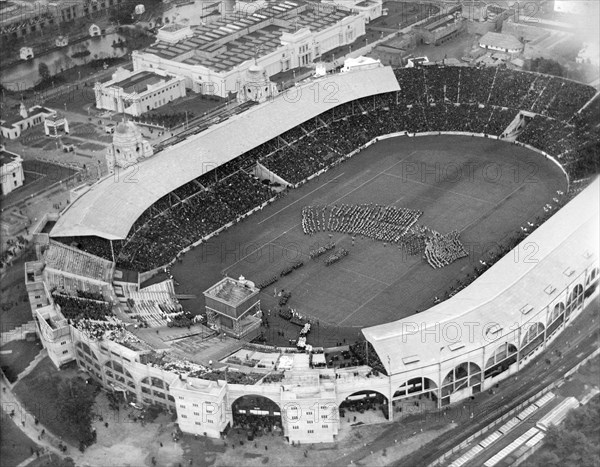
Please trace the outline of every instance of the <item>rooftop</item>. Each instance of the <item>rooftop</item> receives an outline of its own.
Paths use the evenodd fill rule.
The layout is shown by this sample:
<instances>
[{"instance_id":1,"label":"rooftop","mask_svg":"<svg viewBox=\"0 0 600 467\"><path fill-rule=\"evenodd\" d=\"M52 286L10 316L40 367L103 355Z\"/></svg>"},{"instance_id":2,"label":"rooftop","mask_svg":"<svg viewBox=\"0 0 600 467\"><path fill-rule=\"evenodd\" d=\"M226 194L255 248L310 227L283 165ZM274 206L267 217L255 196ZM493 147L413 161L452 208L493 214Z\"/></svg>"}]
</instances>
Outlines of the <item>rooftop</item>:
<instances>
[{"instance_id":1,"label":"rooftop","mask_svg":"<svg viewBox=\"0 0 600 467\"><path fill-rule=\"evenodd\" d=\"M229 18L222 18L214 22L194 28L194 35L175 44L159 41L146 48L143 52L156 55L164 59L175 60L190 65L200 65L218 72L226 72L253 58L258 50L261 56L267 55L281 46L281 36L285 33L293 33L307 27L313 32L325 29L354 13L332 8L331 12L323 11L323 8L314 9L300 1L286 1L272 5L267 9L260 10L253 14L239 19Z\"/></svg>"},{"instance_id":2,"label":"rooftop","mask_svg":"<svg viewBox=\"0 0 600 467\"><path fill-rule=\"evenodd\" d=\"M36 115L42 114L50 115L56 113L51 109L40 106L34 106L28 110L28 115L27 119L31 118ZM16 113L11 117L5 120L2 120L2 126L6 127L10 127L19 122L25 120L17 110Z\"/></svg>"},{"instance_id":3,"label":"rooftop","mask_svg":"<svg viewBox=\"0 0 600 467\"><path fill-rule=\"evenodd\" d=\"M3 150L0 150L0 167L2 167L12 162L18 160L19 156Z\"/></svg>"},{"instance_id":4,"label":"rooftop","mask_svg":"<svg viewBox=\"0 0 600 467\"><path fill-rule=\"evenodd\" d=\"M523 45L518 39L511 35L493 32L489 32L480 38L479 43L482 46L487 46L494 47L511 50L516 49L522 49Z\"/></svg>"},{"instance_id":5,"label":"rooftop","mask_svg":"<svg viewBox=\"0 0 600 467\"><path fill-rule=\"evenodd\" d=\"M226 302L232 306L236 306L244 302L248 298L258 291L255 287L247 286L236 280L229 278L225 278L219 282L205 292L205 296L219 299Z\"/></svg>"},{"instance_id":6,"label":"rooftop","mask_svg":"<svg viewBox=\"0 0 600 467\"><path fill-rule=\"evenodd\" d=\"M169 77L165 77L150 71L142 71L115 83L114 82L111 86L122 88L125 93L143 92L147 90L148 86L154 85L163 81L170 79Z\"/></svg>"}]
</instances>

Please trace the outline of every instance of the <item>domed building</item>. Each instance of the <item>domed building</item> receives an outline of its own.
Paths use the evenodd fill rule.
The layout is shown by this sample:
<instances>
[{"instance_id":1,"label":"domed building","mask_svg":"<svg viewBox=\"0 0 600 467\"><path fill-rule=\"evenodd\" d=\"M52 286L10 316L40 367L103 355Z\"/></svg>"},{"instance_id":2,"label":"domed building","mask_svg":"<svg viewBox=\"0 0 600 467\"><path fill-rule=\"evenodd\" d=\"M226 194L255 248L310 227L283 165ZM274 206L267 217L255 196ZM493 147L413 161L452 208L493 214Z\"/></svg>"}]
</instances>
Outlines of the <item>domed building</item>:
<instances>
[{"instance_id":1,"label":"domed building","mask_svg":"<svg viewBox=\"0 0 600 467\"><path fill-rule=\"evenodd\" d=\"M112 145L108 147L106 157L109 171L113 172L115 166L123 168L133 165L137 162L153 155L153 149L148 140L144 139L138 127L132 121L123 121L117 125L114 132Z\"/></svg>"},{"instance_id":2,"label":"domed building","mask_svg":"<svg viewBox=\"0 0 600 467\"><path fill-rule=\"evenodd\" d=\"M276 84L270 81L266 71L256 63L255 63L249 67L245 74L243 82L237 95L237 100L241 103L249 101L253 101L259 103L264 102L268 99L275 97L278 93Z\"/></svg>"}]
</instances>

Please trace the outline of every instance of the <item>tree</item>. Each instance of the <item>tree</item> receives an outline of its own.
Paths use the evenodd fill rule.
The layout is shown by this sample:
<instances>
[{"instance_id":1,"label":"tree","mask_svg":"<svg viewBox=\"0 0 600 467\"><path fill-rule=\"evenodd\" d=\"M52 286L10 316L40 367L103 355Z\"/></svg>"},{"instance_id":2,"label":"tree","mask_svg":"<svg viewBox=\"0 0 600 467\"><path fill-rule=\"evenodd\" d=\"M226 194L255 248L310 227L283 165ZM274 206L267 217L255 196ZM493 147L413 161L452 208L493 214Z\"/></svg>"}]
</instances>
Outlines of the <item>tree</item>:
<instances>
[{"instance_id":1,"label":"tree","mask_svg":"<svg viewBox=\"0 0 600 467\"><path fill-rule=\"evenodd\" d=\"M42 80L42 81L46 80L51 77L50 76L50 72L48 67L44 62L40 62L38 66L38 72Z\"/></svg>"},{"instance_id":2,"label":"tree","mask_svg":"<svg viewBox=\"0 0 600 467\"><path fill-rule=\"evenodd\" d=\"M62 409L62 416L68 428L73 437L79 440L80 444L80 449L91 445L94 441L94 437L92 429L92 418L93 414L92 409L95 398L95 391L93 386L86 384L81 378L75 378L67 382L63 382L59 385L58 398L59 405Z\"/></svg>"},{"instance_id":3,"label":"tree","mask_svg":"<svg viewBox=\"0 0 600 467\"><path fill-rule=\"evenodd\" d=\"M563 425L549 427L544 440L544 445L541 451L535 454L523 465L527 467L539 466L550 467L595 467L600 465L600 448L598 442L600 431L600 396L595 396L586 406L580 407L569 412Z\"/></svg>"}]
</instances>

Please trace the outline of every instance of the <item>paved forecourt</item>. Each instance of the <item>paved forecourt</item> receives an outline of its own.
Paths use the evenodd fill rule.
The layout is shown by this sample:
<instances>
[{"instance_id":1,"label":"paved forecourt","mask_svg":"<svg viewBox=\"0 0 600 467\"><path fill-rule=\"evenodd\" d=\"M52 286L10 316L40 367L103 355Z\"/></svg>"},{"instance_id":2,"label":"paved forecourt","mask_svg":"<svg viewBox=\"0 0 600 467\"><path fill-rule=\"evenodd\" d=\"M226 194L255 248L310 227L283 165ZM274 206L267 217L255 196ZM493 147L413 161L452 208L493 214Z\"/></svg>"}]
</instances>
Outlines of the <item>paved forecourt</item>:
<instances>
[{"instance_id":1,"label":"paved forecourt","mask_svg":"<svg viewBox=\"0 0 600 467\"><path fill-rule=\"evenodd\" d=\"M557 190L566 191L566 181L562 172L555 164L534 152L506 142L475 137L453 136L428 136L414 138L402 137L383 140L312 181L218 236L190 251L173 268L173 275L179 283L178 293L195 293L199 298L186 302L186 307L198 312L204 308L203 291L226 274L233 278L243 275L257 284L273 276L295 261L303 260L305 265L261 292L262 309L277 310L278 297L274 297L274 288L293 292L288 306L328 324L346 327L366 327L402 318L433 306L433 300L474 270L480 259L543 212L543 206L557 196ZM323 262L327 254L315 261L309 258L309 251L330 241L329 232L323 232L310 236L304 234L301 227L301 212L303 205L372 203L417 209L424 212L418 222L442 233L458 229L469 256L441 269L433 269L419 256L409 256L394 245L357 237L353 246L350 235L331 233L335 246L347 248L351 254L327 268Z\"/></svg>"}]
</instances>

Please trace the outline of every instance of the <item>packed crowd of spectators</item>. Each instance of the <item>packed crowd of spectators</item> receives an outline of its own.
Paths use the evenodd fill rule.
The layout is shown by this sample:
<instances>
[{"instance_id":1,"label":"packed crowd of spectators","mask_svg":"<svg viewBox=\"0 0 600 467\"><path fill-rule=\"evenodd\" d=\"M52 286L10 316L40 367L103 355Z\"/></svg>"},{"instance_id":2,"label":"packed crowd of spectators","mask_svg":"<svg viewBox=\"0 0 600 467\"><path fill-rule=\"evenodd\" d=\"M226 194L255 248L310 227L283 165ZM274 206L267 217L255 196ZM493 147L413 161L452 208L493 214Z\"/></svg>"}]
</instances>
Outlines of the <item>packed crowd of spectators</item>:
<instances>
[{"instance_id":1,"label":"packed crowd of spectators","mask_svg":"<svg viewBox=\"0 0 600 467\"><path fill-rule=\"evenodd\" d=\"M249 442L259 435L265 435L274 431L282 432L281 416L252 415L248 410L246 414L241 414L236 411L233 415L233 429L246 431ZM243 440L239 442L243 445Z\"/></svg>"},{"instance_id":2,"label":"packed crowd of spectators","mask_svg":"<svg viewBox=\"0 0 600 467\"><path fill-rule=\"evenodd\" d=\"M367 411L374 411L378 412L381 411L386 419L388 418L387 407L387 403L385 397L379 393L374 392L369 394L365 394L364 398L356 400L348 399L344 400L340 406L340 417L343 418L347 417L346 411L351 412L357 412L361 414ZM356 421L356 416L351 420L348 414L347 422Z\"/></svg>"},{"instance_id":3,"label":"packed crowd of spectators","mask_svg":"<svg viewBox=\"0 0 600 467\"><path fill-rule=\"evenodd\" d=\"M228 223L233 221L271 198L271 191L258 181L244 172L240 171L212 185L209 189L200 191L196 194L176 204L150 220L130 237L120 252L118 262L119 266L129 269L145 271L164 265L174 258L178 252L205 236L217 230Z\"/></svg>"},{"instance_id":4,"label":"packed crowd of spectators","mask_svg":"<svg viewBox=\"0 0 600 467\"><path fill-rule=\"evenodd\" d=\"M168 319L167 326L170 327L186 327L189 329L194 323L194 315L190 312L183 312Z\"/></svg>"},{"instance_id":5,"label":"packed crowd of spectators","mask_svg":"<svg viewBox=\"0 0 600 467\"><path fill-rule=\"evenodd\" d=\"M372 344L367 341L363 341L361 342L357 342L349 346L349 350L352 356L353 364L355 366L366 365L377 371L387 375L387 372L384 367L373 347Z\"/></svg>"},{"instance_id":6,"label":"packed crowd of spectators","mask_svg":"<svg viewBox=\"0 0 600 467\"><path fill-rule=\"evenodd\" d=\"M401 90L360 99L340 105L200 176L157 201L136 221L126 241L112 242L96 237L82 237L57 239L109 260L116 258L118 266L138 270L148 270L167 263L182 249L264 202L270 196L269 189L246 175L242 169L248 169L258 162L293 185L299 184L311 176L339 162L342 158L371 140L385 134L454 131L468 132L501 137L521 109L540 114L527 124L519 137L519 141L539 148L560 159L571 176L582 177L598 170L596 161L593 156L599 136L597 126L600 113L597 99L578 115L574 115L595 95L595 88L562 78L536 73L521 72L501 67L478 68L471 67L424 66L394 70ZM417 236L412 244L421 242Z\"/></svg>"},{"instance_id":7,"label":"packed crowd of spectators","mask_svg":"<svg viewBox=\"0 0 600 467\"><path fill-rule=\"evenodd\" d=\"M260 373L246 373L234 370L211 369L213 370L203 370L189 373L188 377L198 378L213 381L222 380L232 384L246 384L250 385L255 384L265 375Z\"/></svg>"},{"instance_id":8,"label":"packed crowd of spectators","mask_svg":"<svg viewBox=\"0 0 600 467\"><path fill-rule=\"evenodd\" d=\"M86 299L53 292L52 297L55 303L60 306L61 311L64 317L72 321L78 321L84 319L99 321L106 321L108 317L113 316L112 309L112 305L108 302Z\"/></svg>"},{"instance_id":9,"label":"packed crowd of spectators","mask_svg":"<svg viewBox=\"0 0 600 467\"><path fill-rule=\"evenodd\" d=\"M125 326L121 323L115 320L114 322L100 321L85 319L81 319L74 325L77 329L85 334L88 338L98 340L107 338L107 339L111 340L115 334L119 334L125 331Z\"/></svg>"},{"instance_id":10,"label":"packed crowd of spectators","mask_svg":"<svg viewBox=\"0 0 600 467\"><path fill-rule=\"evenodd\" d=\"M563 122L546 118L541 116L535 116L528 124L518 137L517 140L541 150L555 157L567 151L577 147L577 141L573 136L573 127L567 125Z\"/></svg>"}]
</instances>

